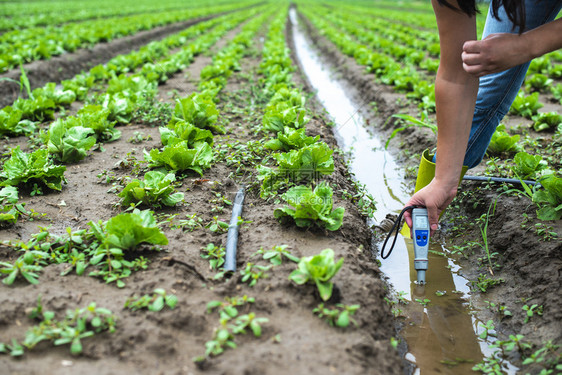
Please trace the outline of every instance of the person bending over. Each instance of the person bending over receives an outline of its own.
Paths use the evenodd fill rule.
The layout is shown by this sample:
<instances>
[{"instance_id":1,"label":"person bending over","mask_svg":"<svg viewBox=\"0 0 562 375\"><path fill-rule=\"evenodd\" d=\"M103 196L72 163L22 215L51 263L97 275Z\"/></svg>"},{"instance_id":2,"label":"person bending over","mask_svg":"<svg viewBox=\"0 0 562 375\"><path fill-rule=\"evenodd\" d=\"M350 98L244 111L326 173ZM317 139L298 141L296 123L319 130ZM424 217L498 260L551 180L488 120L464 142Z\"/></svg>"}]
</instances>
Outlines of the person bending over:
<instances>
[{"instance_id":1,"label":"person bending over","mask_svg":"<svg viewBox=\"0 0 562 375\"><path fill-rule=\"evenodd\" d=\"M418 205L427 207L431 230L438 229L439 214L450 204L456 194L463 165L471 169L481 162L496 127L508 111L522 84L531 60L546 53L562 48L562 18L554 20L562 7L562 0L491 0L482 40L476 40L476 5L474 0L431 0L437 21L441 51L440 63L435 82L436 113L438 130L434 177L429 184L414 194L405 206ZM411 212L405 212L407 226L412 226Z\"/></svg>"}]
</instances>

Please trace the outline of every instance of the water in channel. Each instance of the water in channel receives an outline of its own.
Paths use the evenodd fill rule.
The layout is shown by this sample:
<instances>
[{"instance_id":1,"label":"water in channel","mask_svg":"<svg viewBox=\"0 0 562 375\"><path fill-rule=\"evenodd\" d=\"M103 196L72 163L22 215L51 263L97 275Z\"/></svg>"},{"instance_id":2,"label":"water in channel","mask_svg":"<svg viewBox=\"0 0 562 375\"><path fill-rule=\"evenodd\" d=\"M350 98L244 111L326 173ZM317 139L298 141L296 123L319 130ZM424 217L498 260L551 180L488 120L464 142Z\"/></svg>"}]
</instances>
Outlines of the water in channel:
<instances>
[{"instance_id":1,"label":"water in channel","mask_svg":"<svg viewBox=\"0 0 562 375\"><path fill-rule=\"evenodd\" d=\"M411 239L400 236L391 256L382 262L381 268L394 292L404 302L395 304L396 313L405 321L401 333L407 344L406 360L413 364L413 374L474 374L471 368L485 356L490 354L489 343L479 338L479 321L468 306L469 292L468 281L458 274L459 266L448 256L445 247L433 241L430 246L429 264L426 286L416 285L416 272L413 266L413 245ZM348 156L351 170L359 182L364 185L377 202L376 222L383 220L387 213L399 213L408 199L412 188L405 185L403 172L389 153L384 148L383 144L366 130L364 117L360 113L360 107L367 105L354 103L342 83L335 79L299 26L297 12L293 7L290 11L291 29L297 56L309 82L316 91L316 95L335 124L334 131L340 147ZM510 366L508 373L515 373L516 368Z\"/></svg>"}]
</instances>

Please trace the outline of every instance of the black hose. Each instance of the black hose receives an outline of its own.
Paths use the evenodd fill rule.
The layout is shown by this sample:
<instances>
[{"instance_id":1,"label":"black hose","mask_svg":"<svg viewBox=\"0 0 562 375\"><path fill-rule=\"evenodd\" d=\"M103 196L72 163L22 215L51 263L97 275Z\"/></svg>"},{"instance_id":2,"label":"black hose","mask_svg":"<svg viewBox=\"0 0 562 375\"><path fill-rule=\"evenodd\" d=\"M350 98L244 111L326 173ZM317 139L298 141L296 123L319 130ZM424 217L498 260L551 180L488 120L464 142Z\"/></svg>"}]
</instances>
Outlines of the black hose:
<instances>
[{"instance_id":1,"label":"black hose","mask_svg":"<svg viewBox=\"0 0 562 375\"><path fill-rule=\"evenodd\" d=\"M244 187L242 187L237 193L233 203L233 207L232 214L227 235L227 240L225 254L225 262L223 267L225 271L236 271L236 260L237 246L239 230L238 218L242 216L242 212L244 197Z\"/></svg>"},{"instance_id":2,"label":"black hose","mask_svg":"<svg viewBox=\"0 0 562 375\"><path fill-rule=\"evenodd\" d=\"M468 176L464 175L463 180L478 181L489 182L493 182L506 183L522 185L522 180L525 184L530 185L535 185L538 183L535 181L527 180L523 180L507 178L492 177L476 176Z\"/></svg>"},{"instance_id":3,"label":"black hose","mask_svg":"<svg viewBox=\"0 0 562 375\"><path fill-rule=\"evenodd\" d=\"M392 252L393 249L400 230L401 221L403 216L405 212L414 208L419 208L423 206L411 205L413 206L407 206L403 208L395 222L392 228L390 229L381 249L381 258L384 259L388 258ZM391 246L386 255L384 253L387 243L390 237L396 228L396 231L394 235L394 239Z\"/></svg>"}]
</instances>

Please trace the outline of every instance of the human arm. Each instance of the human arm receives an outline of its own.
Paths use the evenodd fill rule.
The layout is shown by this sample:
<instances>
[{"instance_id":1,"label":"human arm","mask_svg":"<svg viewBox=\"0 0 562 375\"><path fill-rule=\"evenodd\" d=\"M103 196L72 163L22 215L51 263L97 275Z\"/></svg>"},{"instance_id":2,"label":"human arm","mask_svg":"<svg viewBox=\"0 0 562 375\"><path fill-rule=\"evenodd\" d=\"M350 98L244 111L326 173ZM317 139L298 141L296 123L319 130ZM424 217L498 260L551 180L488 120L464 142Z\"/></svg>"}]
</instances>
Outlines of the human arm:
<instances>
[{"instance_id":1,"label":"human arm","mask_svg":"<svg viewBox=\"0 0 562 375\"><path fill-rule=\"evenodd\" d=\"M562 18L560 18L521 34L500 33L492 34L480 41L475 40L471 40L464 43L462 55L463 65L465 71L475 76L480 77L488 74L500 72L529 61L535 58L556 50L562 48Z\"/></svg>"},{"instance_id":2,"label":"human arm","mask_svg":"<svg viewBox=\"0 0 562 375\"><path fill-rule=\"evenodd\" d=\"M413 196L406 205L419 205L427 207L431 230L437 229L439 215L453 199L456 194L472 121L478 87L478 79L464 71L461 56L463 45L466 41L476 39L476 21L474 16L469 16L464 13L439 5L437 0L432 0L438 27L441 51L441 57L435 83L436 110L438 127L436 171L432 182ZM412 225L411 215L408 211L404 216L408 225ZM450 1L454 5L459 6L455 1Z\"/></svg>"}]
</instances>

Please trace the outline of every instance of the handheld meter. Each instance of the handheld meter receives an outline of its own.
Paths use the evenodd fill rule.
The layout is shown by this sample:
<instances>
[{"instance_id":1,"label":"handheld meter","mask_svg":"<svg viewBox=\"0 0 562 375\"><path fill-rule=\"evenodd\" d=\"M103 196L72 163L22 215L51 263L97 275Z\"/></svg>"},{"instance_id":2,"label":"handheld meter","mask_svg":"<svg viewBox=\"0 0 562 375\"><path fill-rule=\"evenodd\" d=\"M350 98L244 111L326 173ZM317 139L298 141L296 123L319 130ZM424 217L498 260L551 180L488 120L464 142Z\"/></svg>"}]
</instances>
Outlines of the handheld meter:
<instances>
[{"instance_id":1,"label":"handheld meter","mask_svg":"<svg viewBox=\"0 0 562 375\"><path fill-rule=\"evenodd\" d=\"M413 225L412 229L413 233L414 255L415 255L414 266L417 272L417 278L418 284L422 285L426 283L425 277L428 266L428 252L430 231L430 227L426 208L414 208L412 211L412 217Z\"/></svg>"}]
</instances>

